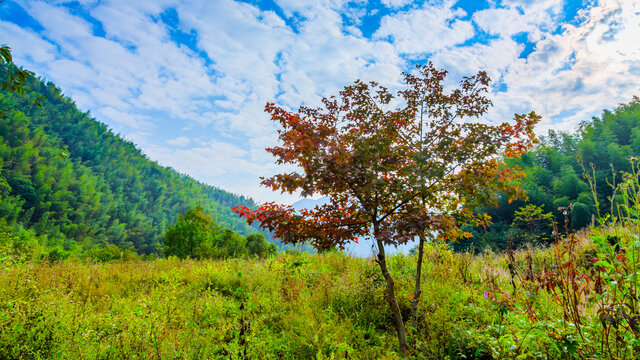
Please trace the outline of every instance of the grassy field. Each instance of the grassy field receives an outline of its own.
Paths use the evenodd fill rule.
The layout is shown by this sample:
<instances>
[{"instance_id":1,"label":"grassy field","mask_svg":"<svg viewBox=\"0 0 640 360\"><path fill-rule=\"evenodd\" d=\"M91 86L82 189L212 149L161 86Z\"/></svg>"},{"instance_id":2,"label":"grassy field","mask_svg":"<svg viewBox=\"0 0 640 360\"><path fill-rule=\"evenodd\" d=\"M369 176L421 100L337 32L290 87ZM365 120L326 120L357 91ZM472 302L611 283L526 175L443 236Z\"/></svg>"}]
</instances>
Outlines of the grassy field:
<instances>
[{"instance_id":1,"label":"grassy field","mask_svg":"<svg viewBox=\"0 0 640 360\"><path fill-rule=\"evenodd\" d=\"M445 245L427 245L417 330L407 324L413 354L399 354L389 309L383 297L384 283L376 264L371 259L354 259L336 252L319 255L285 254L266 260L199 261L166 259L95 264L73 259L58 263L4 264L0 273L0 359L344 359L413 358L436 359L564 359L575 358L630 359L640 354L637 329L636 249L640 244L633 233L620 229L607 229L579 235L548 249L478 255L452 253ZM399 255L388 259L397 284L397 296L406 321L409 315L416 258Z\"/></svg>"}]
</instances>

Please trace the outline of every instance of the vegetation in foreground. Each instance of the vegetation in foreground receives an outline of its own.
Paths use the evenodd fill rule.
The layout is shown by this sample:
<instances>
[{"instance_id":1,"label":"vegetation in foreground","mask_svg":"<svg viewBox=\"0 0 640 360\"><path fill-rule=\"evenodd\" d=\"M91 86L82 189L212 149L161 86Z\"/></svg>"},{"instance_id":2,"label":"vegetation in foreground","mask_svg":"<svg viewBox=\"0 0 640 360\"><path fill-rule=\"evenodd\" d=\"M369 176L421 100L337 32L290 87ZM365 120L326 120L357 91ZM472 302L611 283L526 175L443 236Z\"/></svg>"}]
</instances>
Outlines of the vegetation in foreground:
<instances>
[{"instance_id":1,"label":"vegetation in foreground","mask_svg":"<svg viewBox=\"0 0 640 360\"><path fill-rule=\"evenodd\" d=\"M198 261L173 258L148 261L136 260L97 264L80 261L10 264L4 261L0 279L0 359L133 359L137 358L326 359L399 359L391 312L384 298L385 282L372 259L355 259L334 251L322 254L290 253L263 260ZM426 244L422 285L423 301L419 303L417 331L408 328L412 357L423 359L569 359L573 358L628 359L639 355L637 303L638 231L613 226L573 236L548 249L477 255L454 253L444 244ZM416 257L403 255L389 257L389 269L396 280L399 306L406 317L410 311Z\"/></svg>"}]
</instances>

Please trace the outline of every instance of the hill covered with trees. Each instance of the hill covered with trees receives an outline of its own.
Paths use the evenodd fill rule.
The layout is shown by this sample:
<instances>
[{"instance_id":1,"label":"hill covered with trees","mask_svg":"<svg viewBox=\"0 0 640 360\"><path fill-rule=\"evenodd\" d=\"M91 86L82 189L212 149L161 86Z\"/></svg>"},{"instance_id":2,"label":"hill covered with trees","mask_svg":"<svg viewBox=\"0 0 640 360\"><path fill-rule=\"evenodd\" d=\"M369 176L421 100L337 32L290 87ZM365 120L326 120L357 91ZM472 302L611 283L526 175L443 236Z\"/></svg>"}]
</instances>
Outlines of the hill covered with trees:
<instances>
[{"instance_id":1,"label":"hill covered with trees","mask_svg":"<svg viewBox=\"0 0 640 360\"><path fill-rule=\"evenodd\" d=\"M16 92L9 89L0 90L0 231L12 234L22 241L35 241L46 248L71 253L79 253L108 243L143 254L156 252L168 225L175 222L178 215L198 205L220 226L245 235L257 232L231 212L231 206L257 206L252 200L202 183L152 161L132 143L115 134L105 125L78 110L72 100L64 96L54 84L30 77L24 85L25 91Z\"/></svg>"},{"instance_id":2,"label":"hill covered with trees","mask_svg":"<svg viewBox=\"0 0 640 360\"><path fill-rule=\"evenodd\" d=\"M584 229L596 219L607 216L620 217L618 207L623 201L621 190L613 191L633 170L629 160L640 155L640 98L635 97L630 103L620 105L613 111L605 110L601 117L582 122L575 133L550 131L533 150L526 153L519 159L510 159L506 162L512 167L520 167L527 175L521 184L528 196L528 200L508 201L506 196L500 197L498 206L484 209L492 218L493 224L486 228L473 228L474 237L461 241L453 246L459 250L471 247L481 250L490 247L497 252L509 248L509 238L516 248L532 241L544 244L552 240L550 221L544 221L536 230L537 234L532 238L530 232L530 223L516 220L518 210L527 205L533 205L542 209L541 214L551 213L560 227L564 227L566 213L570 230Z\"/></svg>"}]
</instances>

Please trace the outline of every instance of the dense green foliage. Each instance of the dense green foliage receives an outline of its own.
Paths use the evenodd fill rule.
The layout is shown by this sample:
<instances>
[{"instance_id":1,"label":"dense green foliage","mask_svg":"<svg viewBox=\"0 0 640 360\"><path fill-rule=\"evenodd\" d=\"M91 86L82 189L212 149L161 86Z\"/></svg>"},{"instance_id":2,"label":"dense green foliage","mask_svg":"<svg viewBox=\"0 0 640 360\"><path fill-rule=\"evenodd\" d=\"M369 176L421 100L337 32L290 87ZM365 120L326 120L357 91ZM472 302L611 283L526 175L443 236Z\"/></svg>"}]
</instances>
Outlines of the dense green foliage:
<instances>
[{"instance_id":1,"label":"dense green foliage","mask_svg":"<svg viewBox=\"0 0 640 360\"><path fill-rule=\"evenodd\" d=\"M507 161L510 166L520 166L527 175L522 184L529 197L527 202L520 200L509 203L505 196L500 197L498 207L485 209L492 218L493 224L486 229L478 228L473 230L474 237L466 240L462 239L455 247L459 250L467 249L472 246L476 249L482 250L489 247L496 251L501 251L509 248L509 238L517 248L530 242L526 224L516 221L516 211L528 204L533 204L554 215L556 221L563 229L565 218L563 213L566 207L571 229L575 230L583 228L590 224L594 218L608 214L618 217L617 205L620 201L620 193L614 194L614 188L622 180L622 173L631 171L629 156L640 156L640 99L636 98L628 104L621 105L614 111L605 111L601 118L594 118L590 121L582 123L575 135L551 131L535 149L525 154L519 159ZM538 243L547 243L551 238L551 227L547 225L545 229L546 236L540 238ZM594 198L597 193L597 205Z\"/></svg>"},{"instance_id":2,"label":"dense green foliage","mask_svg":"<svg viewBox=\"0 0 640 360\"><path fill-rule=\"evenodd\" d=\"M134 144L123 139L85 113L78 111L73 102L64 96L53 84L29 78L22 94L6 90L0 92L0 229L18 241L35 242L42 249L60 254L76 254L109 244L147 254L156 251L167 225L174 222L178 214L198 205L219 225L244 235L257 232L231 212L230 206L256 207L253 201L201 183L187 176L149 160ZM39 104L33 102L40 97Z\"/></svg>"},{"instance_id":3,"label":"dense green foliage","mask_svg":"<svg viewBox=\"0 0 640 360\"><path fill-rule=\"evenodd\" d=\"M210 216L204 213L202 207L198 206L179 215L176 223L169 226L164 236L165 253L169 256L176 256L182 258L215 259L234 258L248 256L264 257L276 254L277 250L276 244L269 244L262 233L256 233L245 237L229 229L223 229L214 222Z\"/></svg>"}]
</instances>

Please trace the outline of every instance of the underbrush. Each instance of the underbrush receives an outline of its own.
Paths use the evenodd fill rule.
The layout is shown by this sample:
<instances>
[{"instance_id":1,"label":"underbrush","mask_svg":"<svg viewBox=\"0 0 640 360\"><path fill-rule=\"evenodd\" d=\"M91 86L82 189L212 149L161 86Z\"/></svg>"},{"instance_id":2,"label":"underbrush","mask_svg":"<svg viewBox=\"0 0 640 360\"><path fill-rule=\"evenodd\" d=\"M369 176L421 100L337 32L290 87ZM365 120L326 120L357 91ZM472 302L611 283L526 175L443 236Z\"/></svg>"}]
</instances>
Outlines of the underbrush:
<instances>
[{"instance_id":1,"label":"underbrush","mask_svg":"<svg viewBox=\"0 0 640 360\"><path fill-rule=\"evenodd\" d=\"M138 259L99 263L76 259L51 262L3 262L0 274L0 359L201 359L205 358L236 359L399 359L392 316L384 299L384 280L372 259L355 259L336 252L322 254L290 253L264 260L195 261L172 258L143 261ZM419 304L417 328L408 327L413 359L631 359L640 355L637 273L640 250L639 230L629 218L621 224L556 238L557 244L547 249L527 249L500 254L486 253L479 255L453 253L446 244L427 244L423 266L422 298ZM389 266L397 284L397 296L404 319L409 319L416 257L399 255L389 258Z\"/></svg>"},{"instance_id":2,"label":"underbrush","mask_svg":"<svg viewBox=\"0 0 640 360\"><path fill-rule=\"evenodd\" d=\"M98 264L76 260L36 264L21 263L4 266L0 278L0 359L134 359L138 358L177 359L225 358L240 359L343 359L400 358L388 306L383 297L384 282L373 260L351 258L339 253L315 254L285 254L266 260L195 261L174 259L138 260ZM526 250L505 254L454 254L443 244L428 245L425 252L423 290L417 329L408 329L415 359L505 359L631 358L638 353L636 276L638 239L631 232L609 227L560 241L557 246L544 250ZM405 319L409 317L415 257L398 255L388 260L397 283L398 299Z\"/></svg>"}]
</instances>

